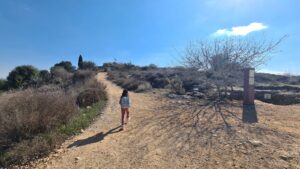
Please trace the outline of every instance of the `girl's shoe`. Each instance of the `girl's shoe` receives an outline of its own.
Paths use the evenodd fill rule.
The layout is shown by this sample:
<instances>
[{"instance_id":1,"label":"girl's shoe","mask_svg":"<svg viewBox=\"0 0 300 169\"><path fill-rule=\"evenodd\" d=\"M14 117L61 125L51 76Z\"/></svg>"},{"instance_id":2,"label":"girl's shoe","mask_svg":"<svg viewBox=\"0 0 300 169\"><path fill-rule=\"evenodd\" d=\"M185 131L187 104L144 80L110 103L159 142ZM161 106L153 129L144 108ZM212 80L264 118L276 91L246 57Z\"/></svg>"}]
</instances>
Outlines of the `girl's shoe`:
<instances>
[{"instance_id":1,"label":"girl's shoe","mask_svg":"<svg viewBox=\"0 0 300 169\"><path fill-rule=\"evenodd\" d=\"M126 119L125 124L126 124L130 121L130 117Z\"/></svg>"},{"instance_id":2,"label":"girl's shoe","mask_svg":"<svg viewBox=\"0 0 300 169\"><path fill-rule=\"evenodd\" d=\"M123 131L121 130L125 130L125 125L122 125L120 130Z\"/></svg>"}]
</instances>

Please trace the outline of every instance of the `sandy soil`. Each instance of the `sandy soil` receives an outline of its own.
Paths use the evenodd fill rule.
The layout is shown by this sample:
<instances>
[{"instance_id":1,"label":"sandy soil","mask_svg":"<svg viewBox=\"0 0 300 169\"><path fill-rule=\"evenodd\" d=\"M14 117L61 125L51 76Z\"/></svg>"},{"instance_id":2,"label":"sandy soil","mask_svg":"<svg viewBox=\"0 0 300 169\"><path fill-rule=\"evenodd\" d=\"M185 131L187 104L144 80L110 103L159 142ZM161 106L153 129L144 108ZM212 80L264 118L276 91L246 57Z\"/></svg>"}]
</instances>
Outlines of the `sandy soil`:
<instances>
[{"instance_id":1,"label":"sandy soil","mask_svg":"<svg viewBox=\"0 0 300 169\"><path fill-rule=\"evenodd\" d=\"M260 123L246 124L241 121L243 109L240 102L232 102L228 105L221 105L210 102L187 100L169 99L164 96L164 92L157 91L145 93L129 93L134 106L130 110L131 120L124 131L120 131L120 108L118 104L121 89L105 79L105 74L100 73L97 78L108 86L109 102L102 116L95 120L93 124L81 134L66 141L61 148L52 153L47 157L31 164L30 168L55 168L59 169L66 168L70 169L81 168L114 168L118 169L127 168L223 168L300 168L300 105L290 106L276 106L256 101L256 110Z\"/></svg>"}]
</instances>

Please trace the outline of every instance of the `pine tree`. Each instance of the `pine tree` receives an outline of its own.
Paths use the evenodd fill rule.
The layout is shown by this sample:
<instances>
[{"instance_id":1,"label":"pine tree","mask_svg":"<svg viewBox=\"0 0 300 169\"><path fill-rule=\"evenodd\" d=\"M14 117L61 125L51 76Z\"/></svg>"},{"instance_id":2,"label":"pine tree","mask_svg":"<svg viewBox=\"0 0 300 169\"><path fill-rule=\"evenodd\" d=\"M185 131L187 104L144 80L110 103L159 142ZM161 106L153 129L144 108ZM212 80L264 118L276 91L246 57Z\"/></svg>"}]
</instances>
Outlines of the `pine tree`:
<instances>
[{"instance_id":1,"label":"pine tree","mask_svg":"<svg viewBox=\"0 0 300 169\"><path fill-rule=\"evenodd\" d=\"M81 69L83 68L83 60L82 55L80 55L78 61L78 68Z\"/></svg>"}]
</instances>

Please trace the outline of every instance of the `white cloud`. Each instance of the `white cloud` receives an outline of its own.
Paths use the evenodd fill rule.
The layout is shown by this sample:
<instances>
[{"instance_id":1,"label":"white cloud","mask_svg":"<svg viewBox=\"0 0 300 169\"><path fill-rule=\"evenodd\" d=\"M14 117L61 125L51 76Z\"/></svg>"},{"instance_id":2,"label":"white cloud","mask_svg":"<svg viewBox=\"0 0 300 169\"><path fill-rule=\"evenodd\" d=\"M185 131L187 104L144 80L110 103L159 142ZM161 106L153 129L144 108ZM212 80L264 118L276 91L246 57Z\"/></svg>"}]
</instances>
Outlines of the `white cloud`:
<instances>
[{"instance_id":1,"label":"white cloud","mask_svg":"<svg viewBox=\"0 0 300 169\"><path fill-rule=\"evenodd\" d=\"M262 24L264 23L253 22L246 26L240 26L232 27L231 30L225 29L220 29L216 31L213 35L216 36L245 36L252 32L257 31L258 31L269 28L267 27L269 26Z\"/></svg>"}]
</instances>

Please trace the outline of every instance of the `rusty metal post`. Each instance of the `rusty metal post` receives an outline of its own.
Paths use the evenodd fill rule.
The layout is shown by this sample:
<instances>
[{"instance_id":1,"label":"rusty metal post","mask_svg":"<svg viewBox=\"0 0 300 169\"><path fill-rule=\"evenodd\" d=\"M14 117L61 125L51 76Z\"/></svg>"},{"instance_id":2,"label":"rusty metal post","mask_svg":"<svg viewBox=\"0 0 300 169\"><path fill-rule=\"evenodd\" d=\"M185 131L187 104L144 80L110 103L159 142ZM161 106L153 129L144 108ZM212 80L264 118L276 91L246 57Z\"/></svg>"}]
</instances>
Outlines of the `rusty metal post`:
<instances>
[{"instance_id":1,"label":"rusty metal post","mask_svg":"<svg viewBox=\"0 0 300 169\"><path fill-rule=\"evenodd\" d=\"M255 89L254 83L254 79L255 69L253 68L248 68L244 70L244 86L243 103L245 105L254 105L255 94L254 87Z\"/></svg>"}]
</instances>

